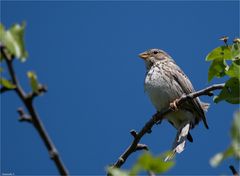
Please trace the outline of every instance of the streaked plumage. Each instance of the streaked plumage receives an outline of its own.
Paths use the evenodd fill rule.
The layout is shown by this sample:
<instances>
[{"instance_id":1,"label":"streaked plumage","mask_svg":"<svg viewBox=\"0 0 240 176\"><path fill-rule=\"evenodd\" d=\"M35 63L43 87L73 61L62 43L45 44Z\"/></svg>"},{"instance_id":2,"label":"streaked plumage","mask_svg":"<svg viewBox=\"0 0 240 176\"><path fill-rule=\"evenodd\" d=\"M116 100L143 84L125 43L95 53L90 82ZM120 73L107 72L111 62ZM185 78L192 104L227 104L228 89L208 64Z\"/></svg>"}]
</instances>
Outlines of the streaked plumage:
<instances>
[{"instance_id":1,"label":"streaked plumage","mask_svg":"<svg viewBox=\"0 0 240 176\"><path fill-rule=\"evenodd\" d=\"M179 98L184 94L188 94L194 92L194 89L190 81L180 68L171 57L167 53L162 50L158 49L151 49L139 55L139 56L144 59L146 66L147 71L144 85L146 93L147 93L151 101L157 110L160 111L164 108L169 107L170 103ZM192 142L192 138L189 132L192 128L202 120L206 128L208 127L204 111L208 109L208 104L201 102L199 98L196 98L185 103L181 106L179 110L168 114L166 119L178 130L178 132L172 148L174 154L175 152L179 153L182 152L184 148L186 139ZM173 157L169 157L170 160Z\"/></svg>"}]
</instances>

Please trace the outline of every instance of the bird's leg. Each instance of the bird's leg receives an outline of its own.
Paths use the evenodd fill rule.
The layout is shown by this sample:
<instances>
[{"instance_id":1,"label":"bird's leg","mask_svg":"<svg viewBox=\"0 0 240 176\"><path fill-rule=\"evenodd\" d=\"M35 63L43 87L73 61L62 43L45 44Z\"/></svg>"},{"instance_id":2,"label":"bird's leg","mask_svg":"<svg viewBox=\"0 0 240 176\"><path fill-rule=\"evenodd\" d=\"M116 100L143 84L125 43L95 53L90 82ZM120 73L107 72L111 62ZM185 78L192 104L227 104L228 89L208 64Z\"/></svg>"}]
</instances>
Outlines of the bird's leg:
<instances>
[{"instance_id":1,"label":"bird's leg","mask_svg":"<svg viewBox=\"0 0 240 176\"><path fill-rule=\"evenodd\" d=\"M172 111L176 112L174 111L178 111L178 105L179 99L178 99L174 100L174 101L170 103L170 107L172 110Z\"/></svg>"}]
</instances>

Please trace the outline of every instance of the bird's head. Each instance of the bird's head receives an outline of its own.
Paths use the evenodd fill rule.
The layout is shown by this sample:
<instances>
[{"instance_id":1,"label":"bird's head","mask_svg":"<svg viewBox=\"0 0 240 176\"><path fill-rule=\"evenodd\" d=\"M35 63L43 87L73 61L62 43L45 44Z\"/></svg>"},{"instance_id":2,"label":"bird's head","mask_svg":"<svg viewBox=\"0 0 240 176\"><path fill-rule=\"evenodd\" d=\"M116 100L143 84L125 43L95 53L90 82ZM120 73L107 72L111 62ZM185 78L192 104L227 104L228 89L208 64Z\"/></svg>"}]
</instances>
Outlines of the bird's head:
<instances>
[{"instance_id":1,"label":"bird's head","mask_svg":"<svg viewBox=\"0 0 240 176\"><path fill-rule=\"evenodd\" d=\"M139 57L143 59L144 59L146 66L147 70L148 70L154 65L158 63L160 63L164 61L164 62L167 61L174 62L170 55L169 55L164 51L160 49L150 49L144 52L139 54Z\"/></svg>"},{"instance_id":2,"label":"bird's head","mask_svg":"<svg viewBox=\"0 0 240 176\"><path fill-rule=\"evenodd\" d=\"M164 51L159 49L150 49L144 52L139 54L139 57L145 60L146 64L150 64L153 65L158 62L160 62L164 60L169 60L173 59Z\"/></svg>"}]
</instances>

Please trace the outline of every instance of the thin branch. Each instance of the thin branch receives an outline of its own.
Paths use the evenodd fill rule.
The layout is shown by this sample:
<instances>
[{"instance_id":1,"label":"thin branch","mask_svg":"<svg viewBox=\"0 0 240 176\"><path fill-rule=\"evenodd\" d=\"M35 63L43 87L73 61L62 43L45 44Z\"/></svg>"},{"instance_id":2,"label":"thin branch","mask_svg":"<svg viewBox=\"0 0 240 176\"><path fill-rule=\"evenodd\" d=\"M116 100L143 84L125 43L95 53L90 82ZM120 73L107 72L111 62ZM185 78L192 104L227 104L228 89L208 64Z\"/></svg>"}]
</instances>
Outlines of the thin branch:
<instances>
[{"instance_id":1,"label":"thin branch","mask_svg":"<svg viewBox=\"0 0 240 176\"><path fill-rule=\"evenodd\" d=\"M31 93L31 98L25 93L17 79L12 63L13 61L13 56L9 55L5 47L1 45L0 49L2 54L5 59L10 76L14 85L16 85L15 91L20 98L24 104L29 113L30 116L26 116L24 112L22 110L18 111L20 115L20 120L25 121L31 122L39 134L44 143L47 148L48 151L51 158L54 162L58 170L61 175L67 175L69 174L60 157L54 144L50 138L43 124L40 119L39 115L38 115L34 106L32 100L35 95ZM44 89L41 91L45 91L45 87Z\"/></svg>"},{"instance_id":2,"label":"thin branch","mask_svg":"<svg viewBox=\"0 0 240 176\"><path fill-rule=\"evenodd\" d=\"M239 175L235 168L233 167L235 166L230 165L229 167L232 172L233 176L239 176Z\"/></svg>"},{"instance_id":3,"label":"thin branch","mask_svg":"<svg viewBox=\"0 0 240 176\"><path fill-rule=\"evenodd\" d=\"M119 158L113 165L113 167L120 168L126 161L130 155L134 152L135 152L139 145L139 143L141 139L146 133L150 133L152 128L154 124L158 124L161 120L163 120L165 115L173 111L171 107L170 106L157 113L152 116L152 117L144 126L140 131L138 134L135 130L131 130L131 134L134 138L132 142L129 146L123 153ZM177 104L175 105L179 106L185 102L190 99L193 99L197 97L205 95L210 96L211 96L214 94L210 91L212 91L224 88L224 84L215 84L199 91L191 93L187 95L184 95L180 98L176 100Z\"/></svg>"},{"instance_id":4,"label":"thin branch","mask_svg":"<svg viewBox=\"0 0 240 176\"><path fill-rule=\"evenodd\" d=\"M33 101L34 98L42 94L42 93L46 93L47 91L47 87L43 85L40 85L38 88L38 93L34 92L30 92L30 93L26 95L27 99L30 99L28 100Z\"/></svg>"},{"instance_id":5,"label":"thin branch","mask_svg":"<svg viewBox=\"0 0 240 176\"><path fill-rule=\"evenodd\" d=\"M11 90L15 90L14 89L10 89L6 87L1 87L0 90L0 94L4 94L3 93Z\"/></svg>"},{"instance_id":6,"label":"thin branch","mask_svg":"<svg viewBox=\"0 0 240 176\"><path fill-rule=\"evenodd\" d=\"M27 122L32 123L32 117L26 114L22 108L18 108L17 112L18 112L20 116L19 117L19 121L22 122Z\"/></svg>"},{"instance_id":7,"label":"thin branch","mask_svg":"<svg viewBox=\"0 0 240 176\"><path fill-rule=\"evenodd\" d=\"M138 143L136 148L135 151L141 150L145 150L148 151L149 149L147 145L146 144L142 144Z\"/></svg>"}]
</instances>

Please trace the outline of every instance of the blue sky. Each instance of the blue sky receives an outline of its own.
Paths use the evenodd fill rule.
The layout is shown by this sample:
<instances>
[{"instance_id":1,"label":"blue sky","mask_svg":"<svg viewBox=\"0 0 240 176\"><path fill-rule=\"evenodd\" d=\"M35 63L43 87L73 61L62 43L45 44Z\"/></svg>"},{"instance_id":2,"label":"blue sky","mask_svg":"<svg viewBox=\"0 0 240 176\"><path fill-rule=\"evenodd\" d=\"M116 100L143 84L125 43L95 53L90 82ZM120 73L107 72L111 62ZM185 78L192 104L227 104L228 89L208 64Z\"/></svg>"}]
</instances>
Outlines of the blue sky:
<instances>
[{"instance_id":1,"label":"blue sky","mask_svg":"<svg viewBox=\"0 0 240 176\"><path fill-rule=\"evenodd\" d=\"M150 48L160 48L168 52L189 77L197 90L212 84L207 82L207 72L209 65L204 59L207 54L214 48L222 44L217 38L226 35L232 38L239 36L239 1L187 1L131 2L93 2L61 1L57 2L1 1L1 22L8 27L15 23L26 21L27 25L25 39L29 57L25 64L15 61L15 66L19 79L26 90L30 90L26 76L27 70L34 70L37 74L40 82L47 85L49 90L45 95L36 99L35 104L45 126L58 149L64 162L72 175L101 175L105 173L104 169L107 165L115 162L119 156L133 140L129 132L132 129L139 130L155 111L143 89L145 70L144 62L138 58L138 54ZM16 109L23 106L14 93L1 94L1 173L10 173L17 175L53 175L58 173L35 129L27 123L18 123ZM209 164L209 160L214 154L227 148L230 142L229 129L231 125L232 116L237 107L224 102L214 105L211 98L205 97L201 99L212 104L207 116L210 129L206 130L202 123L191 132L195 142L188 143L184 152L176 157L176 166L166 174L172 175L187 174L213 175L230 174L228 164L238 165L232 160L227 160L217 168L212 168ZM152 134L144 136L142 142L148 145L151 152L156 155L170 149L176 133L172 126L165 122L153 128ZM131 167L141 152L137 152L130 156L123 168L127 169ZM222 82L215 79L213 83Z\"/></svg>"}]
</instances>

